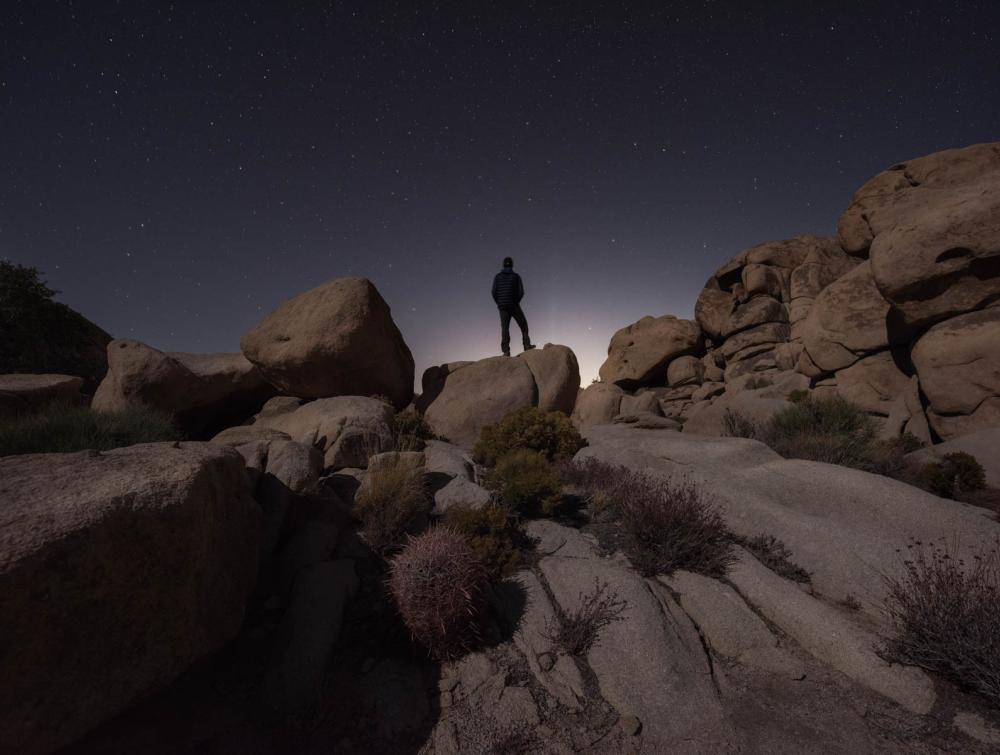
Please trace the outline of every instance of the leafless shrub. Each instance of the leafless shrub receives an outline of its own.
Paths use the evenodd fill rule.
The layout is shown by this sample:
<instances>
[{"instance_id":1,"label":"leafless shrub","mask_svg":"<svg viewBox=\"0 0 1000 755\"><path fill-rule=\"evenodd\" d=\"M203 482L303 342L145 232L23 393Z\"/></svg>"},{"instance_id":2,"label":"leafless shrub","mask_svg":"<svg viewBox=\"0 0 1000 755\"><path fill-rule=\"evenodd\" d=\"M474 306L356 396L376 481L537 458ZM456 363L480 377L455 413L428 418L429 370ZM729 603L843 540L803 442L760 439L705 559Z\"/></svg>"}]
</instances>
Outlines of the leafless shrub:
<instances>
[{"instance_id":1,"label":"leafless shrub","mask_svg":"<svg viewBox=\"0 0 1000 755\"><path fill-rule=\"evenodd\" d=\"M622 477L615 486L612 496L620 514L622 525L629 535L627 553L634 566L644 575L669 574L679 568L715 577L723 576L734 559L732 538L720 514L694 482L683 478L677 480L630 472Z\"/></svg>"},{"instance_id":2,"label":"leafless shrub","mask_svg":"<svg viewBox=\"0 0 1000 755\"><path fill-rule=\"evenodd\" d=\"M888 660L915 665L947 677L960 686L980 694L996 706L1000 706L1000 570L1000 538L991 547L974 555L969 562L955 556L947 543L928 545L915 540L908 545L909 556L903 563L904 569L901 578L887 578L888 592L885 607L896 633L881 651Z\"/></svg>"},{"instance_id":3,"label":"leafless shrub","mask_svg":"<svg viewBox=\"0 0 1000 755\"><path fill-rule=\"evenodd\" d=\"M604 513L609 514L619 521L626 535L623 546L633 565L645 575L668 574L679 568L712 576L722 576L734 560L732 535L728 531L719 512L695 482L685 478L675 479L637 472L591 459L586 459L563 468L563 479L585 490L595 504L599 502Z\"/></svg>"},{"instance_id":4,"label":"leafless shrub","mask_svg":"<svg viewBox=\"0 0 1000 755\"><path fill-rule=\"evenodd\" d=\"M807 583L811 582L809 572L791 561L792 553L782 541L770 535L760 534L750 538L737 538L737 542L749 551L764 565L781 576L796 582Z\"/></svg>"},{"instance_id":5,"label":"leafless shrub","mask_svg":"<svg viewBox=\"0 0 1000 755\"><path fill-rule=\"evenodd\" d=\"M727 437L735 437L759 440L762 434L760 429L756 422L751 419L741 412L726 409L723 415L723 435Z\"/></svg>"},{"instance_id":6,"label":"leafless shrub","mask_svg":"<svg viewBox=\"0 0 1000 755\"><path fill-rule=\"evenodd\" d=\"M601 582L595 578L595 586L593 592L579 595L579 607L573 611L565 611L559 604L554 605L555 613L553 620L547 624L544 635L549 640L570 654L579 656L584 654L595 644L602 629L614 622L621 620L628 603L619 599L606 582Z\"/></svg>"}]
</instances>

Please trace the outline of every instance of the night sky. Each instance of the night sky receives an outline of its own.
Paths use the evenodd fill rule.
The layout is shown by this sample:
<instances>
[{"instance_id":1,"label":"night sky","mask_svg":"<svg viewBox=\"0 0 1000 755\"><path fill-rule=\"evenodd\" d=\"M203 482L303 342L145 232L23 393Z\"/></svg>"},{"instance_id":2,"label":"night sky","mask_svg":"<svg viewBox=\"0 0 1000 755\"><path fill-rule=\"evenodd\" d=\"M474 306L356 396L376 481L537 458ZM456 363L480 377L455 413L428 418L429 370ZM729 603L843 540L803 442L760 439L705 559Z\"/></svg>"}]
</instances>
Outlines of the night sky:
<instances>
[{"instance_id":1,"label":"night sky","mask_svg":"<svg viewBox=\"0 0 1000 755\"><path fill-rule=\"evenodd\" d=\"M585 383L595 376L613 331L647 314L691 317L699 288L718 265L752 244L802 233L830 234L856 187L894 162L950 147L1000 139L1000 2L701 2L614 3L424 2L60 2L4 0L0 9L0 257L39 267L64 301L118 337L135 337L163 350L236 351L240 335L283 300L336 276L362 275L372 279L390 305L421 371L431 364L499 353L499 325L488 289L503 256L512 255L526 285L525 309L535 343L564 342L576 351Z\"/></svg>"}]
</instances>

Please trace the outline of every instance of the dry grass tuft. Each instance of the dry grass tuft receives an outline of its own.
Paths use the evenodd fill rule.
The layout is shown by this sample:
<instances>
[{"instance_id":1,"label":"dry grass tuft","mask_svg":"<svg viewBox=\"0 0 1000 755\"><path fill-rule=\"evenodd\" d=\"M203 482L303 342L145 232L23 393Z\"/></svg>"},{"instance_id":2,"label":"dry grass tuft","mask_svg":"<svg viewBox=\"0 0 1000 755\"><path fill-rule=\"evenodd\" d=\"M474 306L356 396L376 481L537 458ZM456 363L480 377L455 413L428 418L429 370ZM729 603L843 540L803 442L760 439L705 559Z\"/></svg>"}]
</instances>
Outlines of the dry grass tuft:
<instances>
[{"instance_id":1,"label":"dry grass tuft","mask_svg":"<svg viewBox=\"0 0 1000 755\"><path fill-rule=\"evenodd\" d=\"M381 459L380 463L370 468L355 498L354 509L355 516L362 522L362 531L369 546L376 552L384 555L400 546L408 533L414 533L425 520L431 505L424 484L422 468L414 466L406 457L396 456Z\"/></svg>"},{"instance_id":2,"label":"dry grass tuft","mask_svg":"<svg viewBox=\"0 0 1000 755\"><path fill-rule=\"evenodd\" d=\"M579 606L575 611L567 612L558 603L554 603L555 617L546 627L544 636L556 645L572 655L580 656L585 654L596 642L602 629L615 622L623 619L622 615L627 607L627 603L610 590L609 585L596 579L594 590L586 595L581 593L579 597Z\"/></svg>"}]
</instances>

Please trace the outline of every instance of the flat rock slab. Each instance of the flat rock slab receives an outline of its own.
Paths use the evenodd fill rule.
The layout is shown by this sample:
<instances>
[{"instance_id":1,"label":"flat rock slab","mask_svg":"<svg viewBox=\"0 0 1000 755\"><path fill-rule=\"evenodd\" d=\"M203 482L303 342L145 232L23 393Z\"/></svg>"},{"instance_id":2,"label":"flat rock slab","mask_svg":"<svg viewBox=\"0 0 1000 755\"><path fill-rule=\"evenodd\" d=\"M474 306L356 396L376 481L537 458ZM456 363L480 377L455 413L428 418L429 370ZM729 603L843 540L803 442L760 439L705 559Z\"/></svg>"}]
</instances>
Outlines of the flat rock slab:
<instances>
[{"instance_id":1,"label":"flat rock slab","mask_svg":"<svg viewBox=\"0 0 1000 755\"><path fill-rule=\"evenodd\" d=\"M569 548L543 558L538 566L555 598L565 611L576 611L582 595L592 593L597 583L606 583L614 594L628 603L622 620L606 626L585 657L596 678L603 698L623 715L634 715L643 722L642 751L651 753L674 752L719 752L735 740L712 681L710 666L694 627L668 595L619 562L599 557L575 531L562 528Z\"/></svg>"},{"instance_id":2,"label":"flat rock slab","mask_svg":"<svg viewBox=\"0 0 1000 755\"><path fill-rule=\"evenodd\" d=\"M728 574L728 578L744 597L766 617L794 639L808 652L864 686L893 700L909 710L922 715L930 712L936 699L932 680L922 671L915 668L889 664L876 654L875 649L882 638L845 617L842 613L803 592L793 583L777 575L741 549L738 561Z\"/></svg>"},{"instance_id":3,"label":"flat rock slab","mask_svg":"<svg viewBox=\"0 0 1000 755\"><path fill-rule=\"evenodd\" d=\"M792 680L802 679L805 674L804 665L789 652L779 647L779 641L762 620L747 605L737 592L723 582L690 572L678 571L673 576L657 578L676 595L682 608L699 628L714 651L740 663L762 669Z\"/></svg>"},{"instance_id":4,"label":"flat rock slab","mask_svg":"<svg viewBox=\"0 0 1000 755\"><path fill-rule=\"evenodd\" d=\"M903 564L897 549L905 548L910 537L926 542L957 540L957 555L968 557L1000 536L1000 525L988 510L949 501L893 479L835 465L799 460L784 460L761 442L737 438L712 438L695 435L639 430L619 425L604 425L587 430L589 445L576 458L591 457L635 470L666 477L681 475L693 480L721 511L729 528L741 536L771 535L782 540L791 551L793 561L810 572L814 591L837 603L853 595L870 618L881 623L885 618L881 608L886 589L883 575L899 573Z\"/></svg>"}]
</instances>

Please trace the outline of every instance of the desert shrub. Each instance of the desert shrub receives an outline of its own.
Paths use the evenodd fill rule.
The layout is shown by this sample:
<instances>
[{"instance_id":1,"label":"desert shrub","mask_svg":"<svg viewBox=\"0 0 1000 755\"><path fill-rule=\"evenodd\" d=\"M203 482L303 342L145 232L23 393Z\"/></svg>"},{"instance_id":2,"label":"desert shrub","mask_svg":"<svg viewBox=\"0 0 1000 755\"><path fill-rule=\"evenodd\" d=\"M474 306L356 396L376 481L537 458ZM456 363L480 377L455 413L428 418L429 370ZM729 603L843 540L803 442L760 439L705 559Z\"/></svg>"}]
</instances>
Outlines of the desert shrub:
<instances>
[{"instance_id":1,"label":"desert shrub","mask_svg":"<svg viewBox=\"0 0 1000 755\"><path fill-rule=\"evenodd\" d=\"M142 406L131 407L119 412L94 411L87 407L62 403L51 403L36 413L18 417L0 424L0 456L34 453L72 452L89 449L104 450L144 443L176 440L181 437L168 414Z\"/></svg>"},{"instance_id":2,"label":"desert shrub","mask_svg":"<svg viewBox=\"0 0 1000 755\"><path fill-rule=\"evenodd\" d=\"M802 403L810 399L811 392L806 389L797 389L790 392L787 397L788 401L794 404Z\"/></svg>"},{"instance_id":3,"label":"desert shrub","mask_svg":"<svg viewBox=\"0 0 1000 755\"><path fill-rule=\"evenodd\" d=\"M782 541L770 535L760 534L750 538L736 538L737 542L751 553L764 565L781 576L796 582L807 583L811 581L809 572L799 566L792 561L792 553Z\"/></svg>"},{"instance_id":4,"label":"desert shrub","mask_svg":"<svg viewBox=\"0 0 1000 755\"><path fill-rule=\"evenodd\" d=\"M59 292L49 288L36 268L18 265L0 258L0 372L47 373L78 375L84 378L84 390L93 391L107 372L106 348L112 337L68 306L53 300Z\"/></svg>"},{"instance_id":5,"label":"desert shrub","mask_svg":"<svg viewBox=\"0 0 1000 755\"><path fill-rule=\"evenodd\" d=\"M403 550L391 560L389 574L389 588L401 617L414 639L426 648L433 657L440 660L455 657L479 642L486 607L488 576L465 536L443 527L437 527L411 539Z\"/></svg>"},{"instance_id":6,"label":"desert shrub","mask_svg":"<svg viewBox=\"0 0 1000 755\"><path fill-rule=\"evenodd\" d=\"M614 622L622 620L627 604L624 600L619 599L606 582L601 582L595 578L595 586L593 591L587 594L580 593L578 608L572 611L566 611L558 603L554 603L554 616L544 629L544 636L556 645L572 655L584 655L596 642L602 629Z\"/></svg>"},{"instance_id":7,"label":"desert shrub","mask_svg":"<svg viewBox=\"0 0 1000 755\"><path fill-rule=\"evenodd\" d=\"M629 535L626 552L635 567L644 575L669 574L679 568L715 577L723 576L734 559L733 541L718 510L710 503L697 485L689 479L674 480L629 471L616 485L610 495L619 514L622 525Z\"/></svg>"},{"instance_id":8,"label":"desert shrub","mask_svg":"<svg viewBox=\"0 0 1000 755\"><path fill-rule=\"evenodd\" d=\"M583 489L591 499L593 512L617 520L623 529L625 537L622 546L634 566L645 575L668 574L679 568L717 577L723 575L734 559L734 537L727 529L717 509L694 482L685 478L677 480L634 471L590 458L565 464L562 468L563 479L569 484Z\"/></svg>"},{"instance_id":9,"label":"desert shrub","mask_svg":"<svg viewBox=\"0 0 1000 755\"><path fill-rule=\"evenodd\" d=\"M422 468L412 465L405 456L391 456L381 459L379 464L370 467L355 497L354 512L362 524L362 531L369 546L377 553L385 554L402 544L407 534L415 531L426 519L429 507L429 501L424 485Z\"/></svg>"},{"instance_id":10,"label":"desert shrub","mask_svg":"<svg viewBox=\"0 0 1000 755\"><path fill-rule=\"evenodd\" d=\"M810 397L774 413L764 429L763 439L771 448L786 458L798 458L819 461L864 469L871 464L875 453L876 428L872 418L856 405L838 396L822 398Z\"/></svg>"},{"instance_id":11,"label":"desert shrub","mask_svg":"<svg viewBox=\"0 0 1000 755\"><path fill-rule=\"evenodd\" d=\"M525 407L506 416L497 424L484 427L473 451L473 461L489 466L495 465L501 457L516 449L528 449L542 453L550 462L571 457L586 444L567 416L560 412L545 412L533 407Z\"/></svg>"},{"instance_id":12,"label":"desert shrub","mask_svg":"<svg viewBox=\"0 0 1000 755\"><path fill-rule=\"evenodd\" d=\"M396 450L406 451L413 450L422 450L425 441L435 438L434 433L422 415L410 408L396 414L394 418L393 437Z\"/></svg>"},{"instance_id":13,"label":"desert shrub","mask_svg":"<svg viewBox=\"0 0 1000 755\"><path fill-rule=\"evenodd\" d=\"M957 493L967 493L985 489L985 471L973 455L963 452L954 452L946 455L939 461L927 463L921 468L920 482L923 487L939 496L947 498L955 498Z\"/></svg>"},{"instance_id":14,"label":"desert shrub","mask_svg":"<svg viewBox=\"0 0 1000 755\"><path fill-rule=\"evenodd\" d=\"M497 491L505 505L518 512L527 515L551 515L555 510L561 501L561 482L553 466L541 452L525 449L516 449L499 458L494 467L486 474L484 482L487 488Z\"/></svg>"},{"instance_id":15,"label":"desert shrub","mask_svg":"<svg viewBox=\"0 0 1000 755\"><path fill-rule=\"evenodd\" d=\"M734 437L754 439L759 439L761 434L760 429L757 424L743 413L734 411L730 409L726 409L723 415L723 435L727 437Z\"/></svg>"},{"instance_id":16,"label":"desert shrub","mask_svg":"<svg viewBox=\"0 0 1000 755\"><path fill-rule=\"evenodd\" d=\"M925 443L912 433L907 430L891 440L890 443L901 450L904 454L913 452L924 447Z\"/></svg>"},{"instance_id":17,"label":"desert shrub","mask_svg":"<svg viewBox=\"0 0 1000 755\"><path fill-rule=\"evenodd\" d=\"M915 542L909 545L910 556L904 563L903 576L887 579L886 610L896 633L885 645L882 652L889 660L915 665L943 675L962 687L981 694L995 705L1000 707L1000 612L997 607L1000 596L1000 540L987 551L978 553L968 562L952 555L947 544L932 546Z\"/></svg>"},{"instance_id":18,"label":"desert shrub","mask_svg":"<svg viewBox=\"0 0 1000 755\"><path fill-rule=\"evenodd\" d=\"M478 509L456 506L448 510L442 518L442 525L463 535L491 578L500 579L513 573L517 570L521 562L520 552L516 544L516 529L509 520L507 509L499 506L489 505Z\"/></svg>"}]
</instances>

